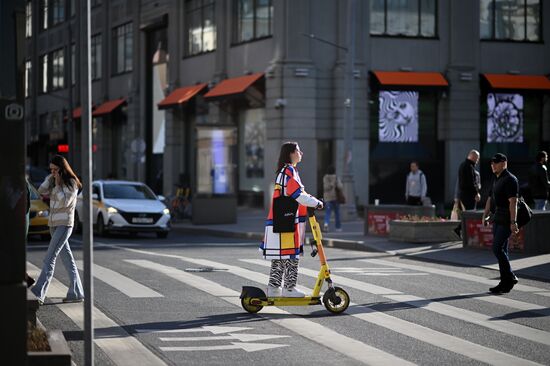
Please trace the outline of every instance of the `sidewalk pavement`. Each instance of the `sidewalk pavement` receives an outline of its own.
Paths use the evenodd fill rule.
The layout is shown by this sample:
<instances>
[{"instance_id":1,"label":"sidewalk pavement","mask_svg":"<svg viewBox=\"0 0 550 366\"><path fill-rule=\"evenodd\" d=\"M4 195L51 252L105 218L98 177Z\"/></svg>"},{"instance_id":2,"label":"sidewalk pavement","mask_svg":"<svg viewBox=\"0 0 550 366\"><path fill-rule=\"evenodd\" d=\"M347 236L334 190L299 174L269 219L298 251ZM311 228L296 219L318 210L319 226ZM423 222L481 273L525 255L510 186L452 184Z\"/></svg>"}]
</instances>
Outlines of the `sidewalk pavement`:
<instances>
[{"instance_id":1,"label":"sidewalk pavement","mask_svg":"<svg viewBox=\"0 0 550 366\"><path fill-rule=\"evenodd\" d=\"M324 246L351 250L383 252L393 255L406 257L412 259L425 260L470 267L481 267L498 271L498 264L491 250L463 248L461 241L456 241L434 244L430 243L420 244L397 242L390 241L387 237L364 235L364 222L361 217L356 220L342 223L342 232L329 231L328 233L323 233L323 242ZM248 239L262 241L264 234L264 225L267 214L265 210L239 207L237 213L237 224L205 225L194 225L188 220L180 221L173 224L172 229L183 233L208 235ZM515 253L511 253L510 257L513 270L519 277L527 277L550 282L550 254L530 256ZM322 226L323 213L317 213L317 219ZM333 222L330 227L334 230Z\"/></svg>"}]
</instances>

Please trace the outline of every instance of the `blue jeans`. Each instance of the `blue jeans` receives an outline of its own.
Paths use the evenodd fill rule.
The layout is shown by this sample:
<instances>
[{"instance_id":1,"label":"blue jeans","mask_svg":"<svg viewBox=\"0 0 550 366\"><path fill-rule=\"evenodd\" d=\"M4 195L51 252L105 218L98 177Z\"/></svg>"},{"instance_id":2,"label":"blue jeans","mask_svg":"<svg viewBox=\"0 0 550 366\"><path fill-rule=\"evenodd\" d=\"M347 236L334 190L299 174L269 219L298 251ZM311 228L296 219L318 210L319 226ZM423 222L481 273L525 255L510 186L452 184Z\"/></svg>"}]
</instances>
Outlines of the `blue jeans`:
<instances>
[{"instance_id":1,"label":"blue jeans","mask_svg":"<svg viewBox=\"0 0 550 366\"><path fill-rule=\"evenodd\" d=\"M547 200L545 199L534 199L535 207L533 207L537 210L546 210L547 202Z\"/></svg>"},{"instance_id":2,"label":"blue jeans","mask_svg":"<svg viewBox=\"0 0 550 366\"><path fill-rule=\"evenodd\" d=\"M54 274L55 265L58 254L59 255L68 273L70 282L67 294L67 299L79 299L84 298L84 293L76 264L69 245L68 239L72 232L73 227L64 226L50 227L51 239L43 264L43 267L39 277L36 282L31 291L39 300L44 301L50 283Z\"/></svg>"},{"instance_id":3,"label":"blue jeans","mask_svg":"<svg viewBox=\"0 0 550 366\"><path fill-rule=\"evenodd\" d=\"M509 238L511 234L511 230L509 225L498 224L494 223L493 226L493 241L492 250L498 261L500 273L501 282L508 283L515 277L510 264L508 254L508 246Z\"/></svg>"},{"instance_id":4,"label":"blue jeans","mask_svg":"<svg viewBox=\"0 0 550 366\"><path fill-rule=\"evenodd\" d=\"M330 219L332 210L334 210L335 222L336 228L339 229L341 228L339 205L337 201L330 201L326 202L325 207L326 212L325 213L324 224L328 226L330 222Z\"/></svg>"}]
</instances>

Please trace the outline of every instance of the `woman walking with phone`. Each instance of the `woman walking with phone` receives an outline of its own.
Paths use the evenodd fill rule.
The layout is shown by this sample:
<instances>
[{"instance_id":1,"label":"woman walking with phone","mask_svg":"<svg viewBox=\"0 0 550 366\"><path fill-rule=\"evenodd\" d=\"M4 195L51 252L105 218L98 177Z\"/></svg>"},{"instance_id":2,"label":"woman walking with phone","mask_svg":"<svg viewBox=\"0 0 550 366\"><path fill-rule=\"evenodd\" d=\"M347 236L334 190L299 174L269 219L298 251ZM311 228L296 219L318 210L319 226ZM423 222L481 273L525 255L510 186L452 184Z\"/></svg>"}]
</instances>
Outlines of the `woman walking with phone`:
<instances>
[{"instance_id":1,"label":"woman walking with phone","mask_svg":"<svg viewBox=\"0 0 550 366\"><path fill-rule=\"evenodd\" d=\"M50 162L50 173L41 185L38 190L41 195L50 197L50 210L49 223L51 238L40 275L36 283L31 290L43 305L49 285L53 276L56 260L59 254L69 276L70 283L66 297L62 302L78 302L83 301L84 295L77 267L68 241L74 226L74 215L76 206L78 190L83 186L65 158L59 155L55 155Z\"/></svg>"}]
</instances>

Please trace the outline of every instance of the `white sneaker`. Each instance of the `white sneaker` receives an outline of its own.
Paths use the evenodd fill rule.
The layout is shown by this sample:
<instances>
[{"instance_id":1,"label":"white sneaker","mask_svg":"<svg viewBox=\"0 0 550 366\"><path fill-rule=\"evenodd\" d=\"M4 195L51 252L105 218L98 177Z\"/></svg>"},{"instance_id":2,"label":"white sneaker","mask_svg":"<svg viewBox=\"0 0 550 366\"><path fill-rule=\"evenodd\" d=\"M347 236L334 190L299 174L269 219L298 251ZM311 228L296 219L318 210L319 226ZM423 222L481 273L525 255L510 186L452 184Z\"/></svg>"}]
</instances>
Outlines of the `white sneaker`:
<instances>
[{"instance_id":1,"label":"white sneaker","mask_svg":"<svg viewBox=\"0 0 550 366\"><path fill-rule=\"evenodd\" d=\"M273 287L268 285L267 290L267 297L281 297L282 295L282 291L281 287Z\"/></svg>"},{"instance_id":2,"label":"white sneaker","mask_svg":"<svg viewBox=\"0 0 550 366\"><path fill-rule=\"evenodd\" d=\"M305 293L299 290L294 287L289 289L283 288L282 293L282 297L300 298L305 297Z\"/></svg>"},{"instance_id":3,"label":"white sneaker","mask_svg":"<svg viewBox=\"0 0 550 366\"><path fill-rule=\"evenodd\" d=\"M323 226L323 231L325 232L329 232L329 225L325 224Z\"/></svg>"}]
</instances>

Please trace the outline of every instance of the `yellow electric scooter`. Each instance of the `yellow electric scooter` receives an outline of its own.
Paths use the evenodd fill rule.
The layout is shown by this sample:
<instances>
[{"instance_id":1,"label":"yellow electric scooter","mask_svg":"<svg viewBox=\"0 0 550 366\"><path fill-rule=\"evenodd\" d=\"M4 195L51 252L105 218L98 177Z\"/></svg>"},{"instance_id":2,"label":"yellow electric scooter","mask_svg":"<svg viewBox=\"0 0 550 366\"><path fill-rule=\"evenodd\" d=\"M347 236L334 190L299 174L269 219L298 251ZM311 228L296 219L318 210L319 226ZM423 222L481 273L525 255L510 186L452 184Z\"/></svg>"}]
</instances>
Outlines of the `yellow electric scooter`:
<instances>
[{"instance_id":1,"label":"yellow electric scooter","mask_svg":"<svg viewBox=\"0 0 550 366\"><path fill-rule=\"evenodd\" d=\"M338 314L344 312L348 307L350 302L350 298L347 292L343 289L339 287L335 287L330 277L330 270L326 260L324 249L322 243L322 234L314 213L315 208L308 208L309 223L313 234L313 241L310 242L312 250L311 257L319 256L321 266L312 295L301 298L273 297L267 297L264 291L258 287L243 286L240 298L242 306L248 313L257 313L265 306L299 306L320 305L322 302L328 311L334 314ZM328 288L321 298L320 293L323 284L323 280L327 282Z\"/></svg>"}]
</instances>

